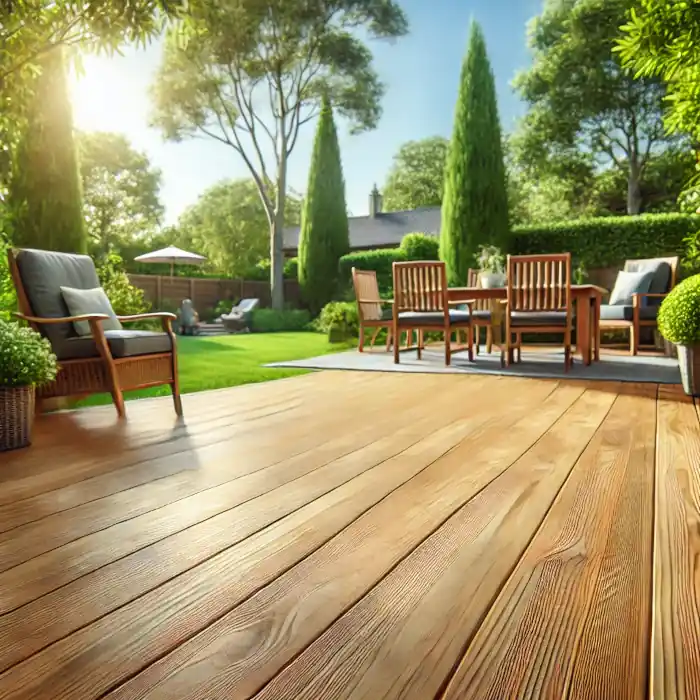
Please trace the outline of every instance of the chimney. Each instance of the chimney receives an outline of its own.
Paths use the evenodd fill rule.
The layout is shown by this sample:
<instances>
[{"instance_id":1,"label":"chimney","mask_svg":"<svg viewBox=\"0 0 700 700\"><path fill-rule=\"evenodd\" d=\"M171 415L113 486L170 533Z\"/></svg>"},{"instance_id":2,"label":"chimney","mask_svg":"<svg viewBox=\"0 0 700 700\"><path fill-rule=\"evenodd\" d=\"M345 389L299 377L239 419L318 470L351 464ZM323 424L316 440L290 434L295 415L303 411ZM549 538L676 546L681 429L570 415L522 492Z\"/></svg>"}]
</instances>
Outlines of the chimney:
<instances>
[{"instance_id":1,"label":"chimney","mask_svg":"<svg viewBox=\"0 0 700 700\"><path fill-rule=\"evenodd\" d=\"M377 214L381 213L382 207L382 197L375 184L369 196L369 214L370 218L376 218Z\"/></svg>"}]
</instances>

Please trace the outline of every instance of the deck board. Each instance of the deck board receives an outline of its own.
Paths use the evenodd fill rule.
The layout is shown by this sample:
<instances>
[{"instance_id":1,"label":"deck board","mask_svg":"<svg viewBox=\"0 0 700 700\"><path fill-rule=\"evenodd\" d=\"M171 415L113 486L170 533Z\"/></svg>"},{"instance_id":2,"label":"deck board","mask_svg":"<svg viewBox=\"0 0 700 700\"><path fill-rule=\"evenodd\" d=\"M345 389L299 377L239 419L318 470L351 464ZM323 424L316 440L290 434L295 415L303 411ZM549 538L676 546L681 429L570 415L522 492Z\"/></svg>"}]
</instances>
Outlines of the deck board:
<instances>
[{"instance_id":1,"label":"deck board","mask_svg":"<svg viewBox=\"0 0 700 700\"><path fill-rule=\"evenodd\" d=\"M111 406L40 418L32 449L0 456L0 699L31 700L241 699L272 700L453 700L464 698L648 698L700 698L700 582L695 563L700 553L700 424L694 403L674 388L572 380L536 380L506 377L323 372L265 384L185 396L185 421L177 421L168 398L131 403L128 422L117 422Z\"/></svg>"}]
</instances>

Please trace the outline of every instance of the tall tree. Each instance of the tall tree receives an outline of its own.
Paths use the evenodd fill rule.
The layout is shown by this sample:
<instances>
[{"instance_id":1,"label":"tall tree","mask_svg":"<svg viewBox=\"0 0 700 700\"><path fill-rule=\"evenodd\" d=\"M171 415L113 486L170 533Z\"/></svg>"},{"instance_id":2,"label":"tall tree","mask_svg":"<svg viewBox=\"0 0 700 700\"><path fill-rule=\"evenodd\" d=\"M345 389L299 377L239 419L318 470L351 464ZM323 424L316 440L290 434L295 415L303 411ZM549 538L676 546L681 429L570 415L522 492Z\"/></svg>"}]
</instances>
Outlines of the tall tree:
<instances>
[{"instance_id":1,"label":"tall tree","mask_svg":"<svg viewBox=\"0 0 700 700\"><path fill-rule=\"evenodd\" d=\"M152 166L146 154L136 151L123 135L103 132L77 133L80 168L83 190L84 210L87 228L89 250L93 255L102 256L112 250L119 251L138 237L142 237L159 226L164 209L160 200L161 172Z\"/></svg>"},{"instance_id":2,"label":"tall tree","mask_svg":"<svg viewBox=\"0 0 700 700\"><path fill-rule=\"evenodd\" d=\"M592 153L601 165L614 167L625 173L627 186L627 213L638 214L643 206L641 186L645 170L653 153L669 145L670 139L664 130L661 117L665 89L659 80L651 79L636 79L625 71L614 48L627 12L637 0L549 0L541 16L532 21L529 33L533 59L532 66L516 78L515 85L520 94L529 104L529 111L522 124L521 149L524 162L533 163L541 170L576 151Z\"/></svg>"},{"instance_id":3,"label":"tall tree","mask_svg":"<svg viewBox=\"0 0 700 700\"><path fill-rule=\"evenodd\" d=\"M312 156L306 196L303 208L299 242L298 275L304 302L316 313L332 299L338 285L338 265L340 257L350 251L348 220L345 196L345 189L339 144L331 104L324 97L318 123Z\"/></svg>"},{"instance_id":4,"label":"tall tree","mask_svg":"<svg viewBox=\"0 0 700 700\"><path fill-rule=\"evenodd\" d=\"M163 62L154 86L155 121L171 139L195 136L210 138L230 147L242 158L255 181L268 219L270 235L272 307L283 307L283 233L288 163L302 127L318 114L321 96L326 93L339 114L353 121L356 130L375 128L381 113L380 102L384 89L372 66L372 54L359 38L360 31L374 37L399 37L407 31L407 20L396 0L316 0L312 3L286 0L213 0L191 9L185 43L179 40L183 32L168 34Z\"/></svg>"},{"instance_id":5,"label":"tall tree","mask_svg":"<svg viewBox=\"0 0 700 700\"><path fill-rule=\"evenodd\" d=\"M27 125L18 148L9 200L14 222L14 242L23 246L70 252L87 252L87 242L82 207L82 195L73 130L72 111L67 90L65 63L62 48L57 48L41 57L41 67L27 112Z\"/></svg>"},{"instance_id":6,"label":"tall tree","mask_svg":"<svg viewBox=\"0 0 700 700\"><path fill-rule=\"evenodd\" d=\"M627 21L622 28L623 35L618 39L618 50L625 66L636 72L636 78L660 78L667 83L667 126L675 132L689 134L700 143L700 16L696 2L671 2L667 0L638 0L630 12Z\"/></svg>"},{"instance_id":7,"label":"tall tree","mask_svg":"<svg viewBox=\"0 0 700 700\"><path fill-rule=\"evenodd\" d=\"M456 108L453 133L446 164L440 240L440 258L446 262L450 284L466 284L468 271L480 244L507 245L509 230L508 199L501 133L494 78L490 65L483 33L477 23L472 22L468 51L462 69Z\"/></svg>"},{"instance_id":8,"label":"tall tree","mask_svg":"<svg viewBox=\"0 0 700 700\"><path fill-rule=\"evenodd\" d=\"M383 190L383 204L386 211L412 210L421 207L441 205L445 178L445 165L447 156L449 141L442 137L437 136L415 141L409 141L401 146L395 156Z\"/></svg>"},{"instance_id":9,"label":"tall tree","mask_svg":"<svg viewBox=\"0 0 700 700\"><path fill-rule=\"evenodd\" d=\"M174 239L167 243L190 248L207 256L211 265L219 272L235 278L245 278L262 260L269 259L269 237L267 218L254 181L249 178L218 183L204 192L195 204L189 207L179 218ZM300 199L289 193L286 211L286 225L299 225L301 204Z\"/></svg>"}]
</instances>

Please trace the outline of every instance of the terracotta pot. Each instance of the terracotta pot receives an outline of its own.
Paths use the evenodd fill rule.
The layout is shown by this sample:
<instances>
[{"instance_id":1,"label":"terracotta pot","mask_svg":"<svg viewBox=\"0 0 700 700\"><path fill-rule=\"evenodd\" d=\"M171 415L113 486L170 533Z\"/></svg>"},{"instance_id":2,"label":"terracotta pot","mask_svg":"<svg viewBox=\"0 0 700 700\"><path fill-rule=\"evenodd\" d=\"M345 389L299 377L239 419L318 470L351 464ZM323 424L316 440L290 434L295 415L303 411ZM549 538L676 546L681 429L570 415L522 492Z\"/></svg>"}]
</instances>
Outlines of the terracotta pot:
<instances>
[{"instance_id":1,"label":"terracotta pot","mask_svg":"<svg viewBox=\"0 0 700 700\"><path fill-rule=\"evenodd\" d=\"M31 436L35 413L35 389L32 385L22 387L0 387L0 452L25 447L31 444Z\"/></svg>"}]
</instances>

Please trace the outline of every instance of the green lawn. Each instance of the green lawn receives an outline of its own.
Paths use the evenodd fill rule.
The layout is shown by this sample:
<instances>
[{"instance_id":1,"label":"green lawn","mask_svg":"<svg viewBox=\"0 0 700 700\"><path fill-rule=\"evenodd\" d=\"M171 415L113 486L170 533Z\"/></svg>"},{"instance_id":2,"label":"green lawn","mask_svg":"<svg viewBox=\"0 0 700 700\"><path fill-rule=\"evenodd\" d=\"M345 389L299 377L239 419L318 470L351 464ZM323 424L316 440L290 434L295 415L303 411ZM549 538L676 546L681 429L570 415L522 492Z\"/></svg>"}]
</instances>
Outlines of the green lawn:
<instances>
[{"instance_id":1,"label":"green lawn","mask_svg":"<svg viewBox=\"0 0 700 700\"><path fill-rule=\"evenodd\" d=\"M181 393L188 393L266 381L305 373L308 371L283 368L268 368L261 366L267 363L307 358L348 349L351 344L329 344L325 335L311 332L285 332L206 337L178 337L178 355ZM126 393L128 399L171 394L168 385L153 388ZM90 397L80 402L80 406L97 405L111 402L111 397L106 394Z\"/></svg>"}]
</instances>

